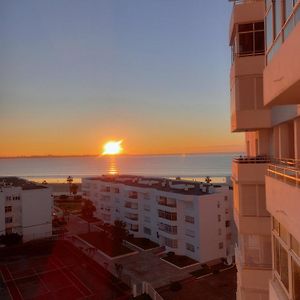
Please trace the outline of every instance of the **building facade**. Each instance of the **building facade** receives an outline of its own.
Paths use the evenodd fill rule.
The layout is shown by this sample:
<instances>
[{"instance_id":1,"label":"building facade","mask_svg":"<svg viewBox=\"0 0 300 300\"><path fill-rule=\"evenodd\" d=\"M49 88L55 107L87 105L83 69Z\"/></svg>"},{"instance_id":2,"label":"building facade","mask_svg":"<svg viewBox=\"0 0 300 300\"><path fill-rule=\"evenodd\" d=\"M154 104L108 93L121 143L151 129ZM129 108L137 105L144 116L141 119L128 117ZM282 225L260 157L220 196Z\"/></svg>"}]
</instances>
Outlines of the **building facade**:
<instances>
[{"instance_id":1,"label":"building facade","mask_svg":"<svg viewBox=\"0 0 300 300\"><path fill-rule=\"evenodd\" d=\"M52 212L53 202L50 188L40 185L15 177L2 177L0 180L0 235L13 233L17 233L23 236L23 241L25 242L30 240L52 236Z\"/></svg>"},{"instance_id":2,"label":"building facade","mask_svg":"<svg viewBox=\"0 0 300 300\"><path fill-rule=\"evenodd\" d=\"M238 231L238 242L236 248L236 260L238 272L237 289L237 299L277 299L300 300L300 159L300 0L272 0L263 1L246 0L234 2L230 26L230 45L232 49L232 61L230 77L231 105L231 132L245 132L246 156L233 159L232 172L234 195L234 217Z\"/></svg>"},{"instance_id":3,"label":"building facade","mask_svg":"<svg viewBox=\"0 0 300 300\"><path fill-rule=\"evenodd\" d=\"M234 230L232 228L232 191L228 185L221 185L217 187L212 185L207 186L190 181L172 180L161 178L154 178L123 175L125 176L105 176L93 178L83 178L82 183L83 195L95 204L97 217L107 223L113 224L115 220L121 220L126 222L129 232L137 237L145 237L166 247L166 251L172 251L180 255L186 255L201 262L205 262L220 258L227 258L231 260L233 253Z\"/></svg>"}]
</instances>

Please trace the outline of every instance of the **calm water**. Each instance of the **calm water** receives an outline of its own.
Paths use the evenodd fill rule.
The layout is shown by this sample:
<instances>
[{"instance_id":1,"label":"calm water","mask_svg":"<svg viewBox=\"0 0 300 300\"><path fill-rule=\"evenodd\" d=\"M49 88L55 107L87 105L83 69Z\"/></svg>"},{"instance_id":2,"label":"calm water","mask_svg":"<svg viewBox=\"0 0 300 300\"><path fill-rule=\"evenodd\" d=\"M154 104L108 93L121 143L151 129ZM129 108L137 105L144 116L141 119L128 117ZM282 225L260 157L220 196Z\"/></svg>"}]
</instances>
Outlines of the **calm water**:
<instances>
[{"instance_id":1,"label":"calm water","mask_svg":"<svg viewBox=\"0 0 300 300\"><path fill-rule=\"evenodd\" d=\"M233 157L240 154L202 154L200 155L185 155L129 156L111 157L107 156L103 157L78 157L56 158L28 158L6 159L0 159L0 176L16 176L25 177L34 180L41 180L45 179L49 182L65 182L66 177L70 175L74 177L78 181L82 177L93 175L112 174L131 174L153 176L178 176L190 178L200 178L204 176L221 177L231 175L231 161Z\"/></svg>"}]
</instances>

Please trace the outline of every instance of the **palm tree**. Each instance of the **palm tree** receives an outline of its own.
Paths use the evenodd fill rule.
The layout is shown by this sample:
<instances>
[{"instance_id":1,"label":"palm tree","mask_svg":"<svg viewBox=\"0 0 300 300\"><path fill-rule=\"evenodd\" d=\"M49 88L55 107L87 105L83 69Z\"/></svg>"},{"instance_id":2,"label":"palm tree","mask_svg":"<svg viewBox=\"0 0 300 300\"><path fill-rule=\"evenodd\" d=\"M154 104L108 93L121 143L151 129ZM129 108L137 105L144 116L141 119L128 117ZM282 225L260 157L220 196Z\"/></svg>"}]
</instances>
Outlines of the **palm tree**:
<instances>
[{"instance_id":1,"label":"palm tree","mask_svg":"<svg viewBox=\"0 0 300 300\"><path fill-rule=\"evenodd\" d=\"M212 184L210 184L212 180L211 180L210 176L206 176L205 178L206 186L205 184L206 188L206 193L210 192L209 191L209 186Z\"/></svg>"}]
</instances>

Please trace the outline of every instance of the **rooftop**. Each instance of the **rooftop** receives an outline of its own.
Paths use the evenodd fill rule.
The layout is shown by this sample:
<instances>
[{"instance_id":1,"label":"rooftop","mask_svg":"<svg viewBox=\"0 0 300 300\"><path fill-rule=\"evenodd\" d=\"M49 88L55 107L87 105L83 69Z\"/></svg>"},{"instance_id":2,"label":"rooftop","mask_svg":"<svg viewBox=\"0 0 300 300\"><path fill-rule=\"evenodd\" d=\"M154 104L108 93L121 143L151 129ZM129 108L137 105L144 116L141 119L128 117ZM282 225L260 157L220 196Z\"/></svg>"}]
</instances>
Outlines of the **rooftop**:
<instances>
[{"instance_id":1,"label":"rooftop","mask_svg":"<svg viewBox=\"0 0 300 300\"><path fill-rule=\"evenodd\" d=\"M215 188L219 188L225 185L216 185L210 184L209 192L206 191L207 184L200 182L186 181L178 179L174 180L166 178L153 177L149 177L130 175L101 175L103 176L85 178L91 180L113 183L119 183L124 184L128 186L146 188L153 188L162 191L182 194L185 195L203 195L212 194Z\"/></svg>"},{"instance_id":2,"label":"rooftop","mask_svg":"<svg viewBox=\"0 0 300 300\"><path fill-rule=\"evenodd\" d=\"M44 189L47 188L46 186L35 183L18 177L10 176L8 177L0 177L0 187L8 187L6 186L21 187L23 191L24 190Z\"/></svg>"}]
</instances>

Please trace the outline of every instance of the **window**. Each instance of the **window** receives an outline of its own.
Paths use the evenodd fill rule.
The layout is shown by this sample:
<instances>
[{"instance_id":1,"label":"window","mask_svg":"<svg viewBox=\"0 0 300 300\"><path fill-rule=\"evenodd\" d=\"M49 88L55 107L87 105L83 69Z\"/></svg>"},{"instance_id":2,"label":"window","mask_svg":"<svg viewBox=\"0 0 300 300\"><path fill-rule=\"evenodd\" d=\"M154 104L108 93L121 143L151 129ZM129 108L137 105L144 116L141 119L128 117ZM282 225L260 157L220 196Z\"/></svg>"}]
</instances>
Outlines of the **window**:
<instances>
[{"instance_id":1,"label":"window","mask_svg":"<svg viewBox=\"0 0 300 300\"><path fill-rule=\"evenodd\" d=\"M273 216L273 230L277 232L278 235L279 233L279 223Z\"/></svg>"},{"instance_id":2,"label":"window","mask_svg":"<svg viewBox=\"0 0 300 300\"><path fill-rule=\"evenodd\" d=\"M147 227L144 227L144 233L148 235L151 235L151 229Z\"/></svg>"},{"instance_id":3,"label":"window","mask_svg":"<svg viewBox=\"0 0 300 300\"><path fill-rule=\"evenodd\" d=\"M114 191L114 193L119 194L117 193L121 193L120 192L119 188L115 188Z\"/></svg>"},{"instance_id":4,"label":"window","mask_svg":"<svg viewBox=\"0 0 300 300\"><path fill-rule=\"evenodd\" d=\"M12 217L6 217L5 219L5 223L8 224L13 222L13 221Z\"/></svg>"},{"instance_id":5,"label":"window","mask_svg":"<svg viewBox=\"0 0 300 300\"><path fill-rule=\"evenodd\" d=\"M274 238L274 262L275 270L277 273L279 278L288 291L289 288L288 275L288 254L287 252L276 238Z\"/></svg>"},{"instance_id":6,"label":"window","mask_svg":"<svg viewBox=\"0 0 300 300\"><path fill-rule=\"evenodd\" d=\"M12 212L12 206L5 206L5 213Z\"/></svg>"},{"instance_id":7,"label":"window","mask_svg":"<svg viewBox=\"0 0 300 300\"><path fill-rule=\"evenodd\" d=\"M185 222L194 224L194 217L190 216L185 216Z\"/></svg>"},{"instance_id":8,"label":"window","mask_svg":"<svg viewBox=\"0 0 300 300\"><path fill-rule=\"evenodd\" d=\"M136 232L140 229L139 228L138 224L128 224L129 226L129 230Z\"/></svg>"},{"instance_id":9,"label":"window","mask_svg":"<svg viewBox=\"0 0 300 300\"><path fill-rule=\"evenodd\" d=\"M300 267L293 259L292 262L292 278L293 292L294 298L292 299L299 300L300 300Z\"/></svg>"},{"instance_id":10,"label":"window","mask_svg":"<svg viewBox=\"0 0 300 300\"><path fill-rule=\"evenodd\" d=\"M218 222L221 222L221 215L218 215Z\"/></svg>"},{"instance_id":11,"label":"window","mask_svg":"<svg viewBox=\"0 0 300 300\"><path fill-rule=\"evenodd\" d=\"M178 243L177 240L175 240L164 237L164 238L163 242L165 246L167 246L171 248L176 248L178 247Z\"/></svg>"},{"instance_id":12,"label":"window","mask_svg":"<svg viewBox=\"0 0 300 300\"><path fill-rule=\"evenodd\" d=\"M166 219L174 221L178 220L177 219L177 213L173 212L175 213L159 210L158 209L158 214L160 218Z\"/></svg>"},{"instance_id":13,"label":"window","mask_svg":"<svg viewBox=\"0 0 300 300\"><path fill-rule=\"evenodd\" d=\"M128 196L129 198L133 199L137 199L138 197L138 193L135 191L129 191Z\"/></svg>"},{"instance_id":14,"label":"window","mask_svg":"<svg viewBox=\"0 0 300 300\"><path fill-rule=\"evenodd\" d=\"M273 12L272 7L271 5L267 13L266 18L266 47L268 50L271 46L273 42L274 37L273 26Z\"/></svg>"},{"instance_id":15,"label":"window","mask_svg":"<svg viewBox=\"0 0 300 300\"><path fill-rule=\"evenodd\" d=\"M262 22L255 22L257 23L239 24L238 27L238 53L240 56L251 55L263 54L264 52L264 23Z\"/></svg>"},{"instance_id":16,"label":"window","mask_svg":"<svg viewBox=\"0 0 300 300\"><path fill-rule=\"evenodd\" d=\"M177 234L177 226L172 226L167 224L161 223L159 225L159 229L170 234Z\"/></svg>"},{"instance_id":17,"label":"window","mask_svg":"<svg viewBox=\"0 0 300 300\"><path fill-rule=\"evenodd\" d=\"M192 252L195 252L195 248L194 245L190 244L191 243L186 243L186 249Z\"/></svg>"},{"instance_id":18,"label":"window","mask_svg":"<svg viewBox=\"0 0 300 300\"><path fill-rule=\"evenodd\" d=\"M285 13L284 20L286 21L291 14L293 10L294 2L293 4L294 0L285 0Z\"/></svg>"},{"instance_id":19,"label":"window","mask_svg":"<svg viewBox=\"0 0 300 300\"><path fill-rule=\"evenodd\" d=\"M223 249L223 242L219 242L219 249Z\"/></svg>"},{"instance_id":20,"label":"window","mask_svg":"<svg viewBox=\"0 0 300 300\"><path fill-rule=\"evenodd\" d=\"M218 200L217 204L217 208L220 208L220 202Z\"/></svg>"},{"instance_id":21,"label":"window","mask_svg":"<svg viewBox=\"0 0 300 300\"><path fill-rule=\"evenodd\" d=\"M226 220L228 221L225 221L225 227L230 227L230 220Z\"/></svg>"},{"instance_id":22,"label":"window","mask_svg":"<svg viewBox=\"0 0 300 300\"><path fill-rule=\"evenodd\" d=\"M176 199L164 197L165 196L160 196L158 200L158 204L161 205L170 207L174 207L174 209L177 205L176 204Z\"/></svg>"},{"instance_id":23,"label":"window","mask_svg":"<svg viewBox=\"0 0 300 300\"><path fill-rule=\"evenodd\" d=\"M300 258L300 245L296 239L292 236L291 237L291 248L296 255Z\"/></svg>"},{"instance_id":24,"label":"window","mask_svg":"<svg viewBox=\"0 0 300 300\"><path fill-rule=\"evenodd\" d=\"M288 244L289 236L289 234L287 230L286 230L282 224L280 224L279 227L279 234L280 238L284 241L286 245Z\"/></svg>"},{"instance_id":25,"label":"window","mask_svg":"<svg viewBox=\"0 0 300 300\"><path fill-rule=\"evenodd\" d=\"M144 222L150 223L151 221L149 216L144 216Z\"/></svg>"},{"instance_id":26,"label":"window","mask_svg":"<svg viewBox=\"0 0 300 300\"><path fill-rule=\"evenodd\" d=\"M275 2L274 8L275 24L275 39L280 32L282 25L282 17L281 2L283 1L278 0L276 1Z\"/></svg>"},{"instance_id":27,"label":"window","mask_svg":"<svg viewBox=\"0 0 300 300\"><path fill-rule=\"evenodd\" d=\"M222 235L222 229L220 227L218 230L218 235Z\"/></svg>"}]
</instances>

